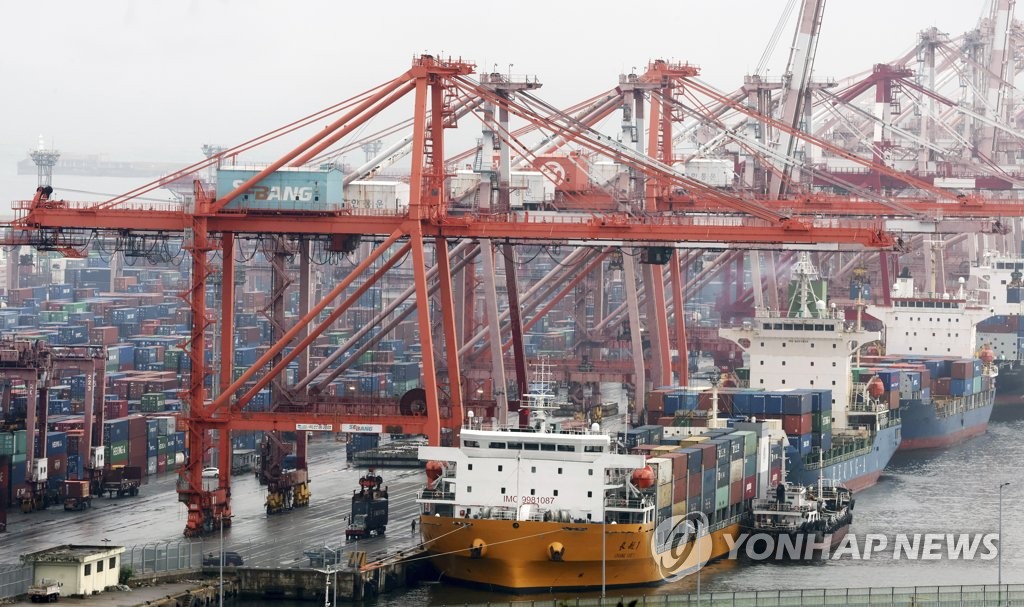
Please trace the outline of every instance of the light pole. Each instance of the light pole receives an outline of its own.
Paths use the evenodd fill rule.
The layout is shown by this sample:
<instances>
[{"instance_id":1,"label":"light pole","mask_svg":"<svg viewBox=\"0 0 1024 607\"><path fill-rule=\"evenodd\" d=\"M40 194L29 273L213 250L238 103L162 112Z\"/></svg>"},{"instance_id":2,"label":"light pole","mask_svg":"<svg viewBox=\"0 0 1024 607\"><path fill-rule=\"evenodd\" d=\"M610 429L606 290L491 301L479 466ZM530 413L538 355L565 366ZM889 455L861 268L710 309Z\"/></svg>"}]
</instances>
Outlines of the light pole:
<instances>
[{"instance_id":1,"label":"light pole","mask_svg":"<svg viewBox=\"0 0 1024 607\"><path fill-rule=\"evenodd\" d=\"M224 555L223 532L223 515L220 518L220 550L219 573L219 607L223 607L223 581Z\"/></svg>"},{"instance_id":2,"label":"light pole","mask_svg":"<svg viewBox=\"0 0 1024 607\"><path fill-rule=\"evenodd\" d=\"M332 602L333 605L337 605L337 579L338 553L336 550L329 548L325 543L324 549L331 552L333 557L333 564L332 571L334 579L333 581Z\"/></svg>"},{"instance_id":3,"label":"light pole","mask_svg":"<svg viewBox=\"0 0 1024 607\"><path fill-rule=\"evenodd\" d=\"M1001 586L1001 559L1003 548L1002 525L1002 498L1003 488L1011 484L1008 482L1003 482L998 486L999 492L998 521L999 550L997 554L997 565L998 569L997 578L997 585Z\"/></svg>"},{"instance_id":4,"label":"light pole","mask_svg":"<svg viewBox=\"0 0 1024 607\"><path fill-rule=\"evenodd\" d=\"M601 604L603 605L604 599L606 595L606 542L607 512L606 503L607 495L602 495L602 539L601 543L602 549L601 576Z\"/></svg>"},{"instance_id":5,"label":"light pole","mask_svg":"<svg viewBox=\"0 0 1024 607\"><path fill-rule=\"evenodd\" d=\"M701 580L700 577L702 557L701 552L701 528L695 520L694 525L697 536L696 540L697 554L698 559L696 575L697 579L696 589L697 599L697 607L700 607L700 584Z\"/></svg>"}]
</instances>

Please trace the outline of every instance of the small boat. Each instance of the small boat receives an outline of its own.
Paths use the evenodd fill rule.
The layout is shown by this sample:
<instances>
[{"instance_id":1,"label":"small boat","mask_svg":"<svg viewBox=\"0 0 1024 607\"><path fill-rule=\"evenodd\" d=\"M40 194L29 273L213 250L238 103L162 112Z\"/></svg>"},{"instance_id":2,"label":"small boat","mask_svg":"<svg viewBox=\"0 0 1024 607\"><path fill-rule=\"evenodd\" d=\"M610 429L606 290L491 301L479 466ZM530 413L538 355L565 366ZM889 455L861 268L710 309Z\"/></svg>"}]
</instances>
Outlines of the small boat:
<instances>
[{"instance_id":1,"label":"small boat","mask_svg":"<svg viewBox=\"0 0 1024 607\"><path fill-rule=\"evenodd\" d=\"M750 543L742 553L755 560L806 560L828 558L828 552L843 540L852 521L852 513L854 502L852 491L839 483L822 479L818 484L808 486L782 482L776 488L774 497L754 500L741 523L745 543Z\"/></svg>"}]
</instances>

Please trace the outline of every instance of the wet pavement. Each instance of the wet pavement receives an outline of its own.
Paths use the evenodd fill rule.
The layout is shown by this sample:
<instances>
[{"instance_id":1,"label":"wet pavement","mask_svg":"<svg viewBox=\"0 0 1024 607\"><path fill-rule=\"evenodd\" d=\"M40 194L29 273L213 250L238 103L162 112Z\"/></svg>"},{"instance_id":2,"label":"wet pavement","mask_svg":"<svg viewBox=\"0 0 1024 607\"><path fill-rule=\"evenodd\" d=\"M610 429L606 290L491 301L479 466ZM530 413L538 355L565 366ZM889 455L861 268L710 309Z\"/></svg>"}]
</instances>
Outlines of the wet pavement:
<instances>
[{"instance_id":1,"label":"wet pavement","mask_svg":"<svg viewBox=\"0 0 1024 607\"><path fill-rule=\"evenodd\" d=\"M223 532L224 549L240 552L247 566L285 567L308 566L309 562L302 552L329 544L333 548L344 546L340 561L345 562L344 552L359 550L367 552L367 560L408 548L418 543L419 534L409 531L416 512L415 494L426 482L422 469L378 469L389 491L389 523L386 535L345 544L344 532L351 509L351 496L366 468L356 468L346 461L344 444L322 439L310 444L308 457L312 496L309 507L270 516L265 511L266 490L251 473L232 476L233 525ZM129 548L163 542L199 543L192 550L200 549L204 553L219 551L219 535L189 540L182 535L186 519L186 507L177 500L175 473L149 478L138 496L117 499L95 498L91 511L67 512L57 506L31 515L9 510L7 533L0 534L0 561L16 562L19 555L66 543L122 545Z\"/></svg>"}]
</instances>

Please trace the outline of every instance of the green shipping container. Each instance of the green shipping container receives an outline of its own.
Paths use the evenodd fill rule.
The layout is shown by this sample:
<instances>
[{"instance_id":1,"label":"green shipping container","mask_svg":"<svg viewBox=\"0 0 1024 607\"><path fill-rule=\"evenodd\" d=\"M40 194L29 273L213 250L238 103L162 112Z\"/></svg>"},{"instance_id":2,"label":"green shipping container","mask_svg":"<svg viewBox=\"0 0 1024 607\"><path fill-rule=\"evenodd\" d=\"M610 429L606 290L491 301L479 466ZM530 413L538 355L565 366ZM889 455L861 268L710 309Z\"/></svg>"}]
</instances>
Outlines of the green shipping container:
<instances>
[{"instance_id":1,"label":"green shipping container","mask_svg":"<svg viewBox=\"0 0 1024 607\"><path fill-rule=\"evenodd\" d=\"M13 455L15 451L15 438L13 433L0 433L0 455Z\"/></svg>"},{"instance_id":2,"label":"green shipping container","mask_svg":"<svg viewBox=\"0 0 1024 607\"><path fill-rule=\"evenodd\" d=\"M166 454L168 447L167 440L167 436L163 436L157 435L158 454Z\"/></svg>"},{"instance_id":3,"label":"green shipping container","mask_svg":"<svg viewBox=\"0 0 1024 607\"><path fill-rule=\"evenodd\" d=\"M744 437L744 455L748 456L755 453L757 448L757 436L753 431L746 430L736 431L733 433Z\"/></svg>"},{"instance_id":4,"label":"green shipping container","mask_svg":"<svg viewBox=\"0 0 1024 607\"><path fill-rule=\"evenodd\" d=\"M812 432L819 433L830 433L832 429L832 420L831 411L812 413Z\"/></svg>"},{"instance_id":5,"label":"green shipping container","mask_svg":"<svg viewBox=\"0 0 1024 607\"><path fill-rule=\"evenodd\" d=\"M729 503L729 495L730 489L727 485L726 487L718 488L716 492L715 508L718 510L728 507Z\"/></svg>"},{"instance_id":6,"label":"green shipping container","mask_svg":"<svg viewBox=\"0 0 1024 607\"><path fill-rule=\"evenodd\" d=\"M117 441L105 447L105 461L107 465L127 465L128 461L128 441Z\"/></svg>"},{"instance_id":7,"label":"green shipping container","mask_svg":"<svg viewBox=\"0 0 1024 607\"><path fill-rule=\"evenodd\" d=\"M26 443L26 430L19 430L14 432L15 441L14 454L27 454Z\"/></svg>"},{"instance_id":8,"label":"green shipping container","mask_svg":"<svg viewBox=\"0 0 1024 607\"><path fill-rule=\"evenodd\" d=\"M751 455L744 458L743 470L743 474L744 478L746 478L755 475L757 471L756 469L757 461L756 456Z\"/></svg>"}]
</instances>

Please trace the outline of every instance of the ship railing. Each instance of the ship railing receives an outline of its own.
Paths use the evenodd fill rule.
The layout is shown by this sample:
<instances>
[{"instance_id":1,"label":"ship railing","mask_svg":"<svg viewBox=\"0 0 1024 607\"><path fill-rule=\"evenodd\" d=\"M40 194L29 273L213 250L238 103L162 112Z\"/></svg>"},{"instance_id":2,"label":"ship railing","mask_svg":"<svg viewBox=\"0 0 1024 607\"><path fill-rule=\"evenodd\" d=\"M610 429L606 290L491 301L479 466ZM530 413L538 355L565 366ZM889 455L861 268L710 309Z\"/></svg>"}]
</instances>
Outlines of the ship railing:
<instances>
[{"instance_id":1,"label":"ship railing","mask_svg":"<svg viewBox=\"0 0 1024 607\"><path fill-rule=\"evenodd\" d=\"M643 499L615 498L607 498L605 507L606 509L623 510L642 510L654 507L649 500Z\"/></svg>"},{"instance_id":2,"label":"ship railing","mask_svg":"<svg viewBox=\"0 0 1024 607\"><path fill-rule=\"evenodd\" d=\"M449 492L433 489L424 489L419 492L417 500L455 502L455 492Z\"/></svg>"},{"instance_id":3,"label":"ship railing","mask_svg":"<svg viewBox=\"0 0 1024 607\"><path fill-rule=\"evenodd\" d=\"M781 504L772 500L755 500L752 504L753 510L761 510L784 513L792 513L799 514L817 509L810 506L804 506L798 507L787 503Z\"/></svg>"},{"instance_id":4,"label":"ship railing","mask_svg":"<svg viewBox=\"0 0 1024 607\"><path fill-rule=\"evenodd\" d=\"M844 445L841 447L835 447L822 455L820 448L814 448L809 455L804 456L804 469L819 469L824 467L824 466L846 461L871 452L872 446L871 442L858 439L850 442L853 445Z\"/></svg>"}]
</instances>

